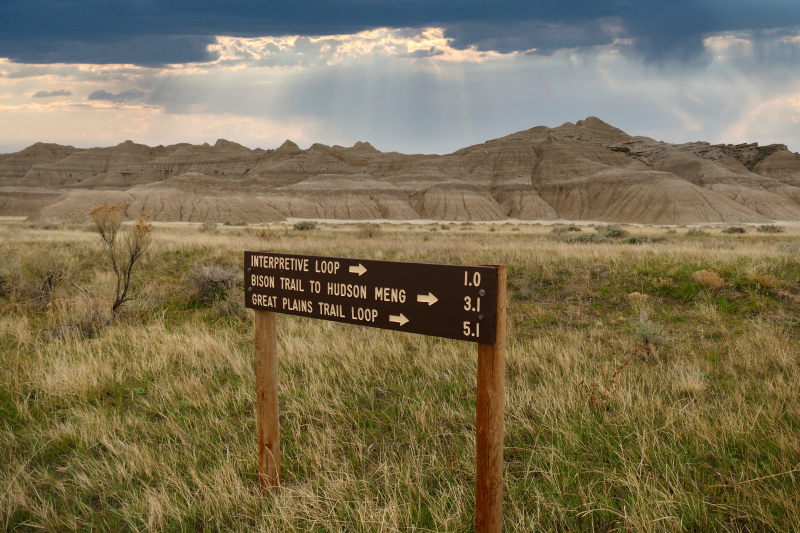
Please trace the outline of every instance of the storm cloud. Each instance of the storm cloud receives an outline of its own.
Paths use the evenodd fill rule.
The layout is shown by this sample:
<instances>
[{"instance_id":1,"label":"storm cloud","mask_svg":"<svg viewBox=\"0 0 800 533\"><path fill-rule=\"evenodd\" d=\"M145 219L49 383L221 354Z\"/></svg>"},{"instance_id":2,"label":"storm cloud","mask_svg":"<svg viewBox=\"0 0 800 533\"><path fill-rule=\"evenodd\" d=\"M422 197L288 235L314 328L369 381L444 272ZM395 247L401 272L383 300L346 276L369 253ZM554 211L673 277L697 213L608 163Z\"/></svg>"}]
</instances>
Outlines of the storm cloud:
<instances>
[{"instance_id":1,"label":"storm cloud","mask_svg":"<svg viewBox=\"0 0 800 533\"><path fill-rule=\"evenodd\" d=\"M94 91L88 96L88 100L93 101L105 101L119 103L131 100L139 99L146 95L145 93L136 89L132 89L127 91L116 94L113 94L103 90Z\"/></svg>"},{"instance_id":2,"label":"storm cloud","mask_svg":"<svg viewBox=\"0 0 800 533\"><path fill-rule=\"evenodd\" d=\"M125 2L110 0L11 0L0 5L0 56L22 63L73 63L157 65L214 61L217 57L208 50L216 36L252 37L265 36L313 36L347 34L378 28L443 28L457 50L471 48L487 51L549 54L558 49L604 45L621 38L630 40L629 52L651 62L695 61L704 54L703 37L714 33L744 30L759 31L800 26L800 11L795 0L734 1L706 0L637 0L565 0L560 2L515 0L475 0L403 1L321 0L316 2L236 0L222 2L207 0L184 0Z\"/></svg>"},{"instance_id":3,"label":"storm cloud","mask_svg":"<svg viewBox=\"0 0 800 533\"><path fill-rule=\"evenodd\" d=\"M351 145L360 139L384 150L443 153L538 125L554 126L594 115L628 132L671 142L687 141L785 143L793 150L800 149L800 32L797 9L788 2L740 2L680 1L671 3L644 1L487 2L379 3L323 0L312 4L271 3L268 11L262 3L138 2L17 0L0 4L0 124L0 146L21 148L39 141L88 146L110 145L129 139L153 145L181 142L214 143L220 136L253 147L278 147L287 137L297 142Z\"/></svg>"},{"instance_id":4,"label":"storm cloud","mask_svg":"<svg viewBox=\"0 0 800 533\"><path fill-rule=\"evenodd\" d=\"M66 90L56 90L48 91L44 90L40 90L32 95L32 98L48 98L62 96L70 96L73 94L72 91Z\"/></svg>"}]
</instances>

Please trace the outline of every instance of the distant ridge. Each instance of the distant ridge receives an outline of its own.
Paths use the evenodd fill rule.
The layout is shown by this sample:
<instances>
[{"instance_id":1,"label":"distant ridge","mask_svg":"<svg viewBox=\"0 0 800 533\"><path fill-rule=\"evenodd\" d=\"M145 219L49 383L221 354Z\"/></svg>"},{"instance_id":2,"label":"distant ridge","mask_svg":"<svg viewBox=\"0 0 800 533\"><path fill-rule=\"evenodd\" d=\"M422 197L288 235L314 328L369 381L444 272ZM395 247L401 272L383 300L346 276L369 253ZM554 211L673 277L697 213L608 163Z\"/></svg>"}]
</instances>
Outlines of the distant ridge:
<instances>
[{"instance_id":1,"label":"distant ridge","mask_svg":"<svg viewBox=\"0 0 800 533\"><path fill-rule=\"evenodd\" d=\"M89 209L104 202L124 205L130 219L145 211L158 221L266 222L294 218L368 220L382 219L405 220L578 220L650 224L759 223L800 220L800 156L779 144L760 147L756 144L714 145L703 142L670 144L643 137L633 137L593 116L553 128L540 126L443 155L411 155L381 152L365 141L348 148L315 144L304 151L289 139L275 150L250 149L225 139L201 145L181 144L151 147L128 141L113 147L82 149L40 142L17 153L0 155L0 216L26 216L51 221L86 221Z\"/></svg>"}]
</instances>

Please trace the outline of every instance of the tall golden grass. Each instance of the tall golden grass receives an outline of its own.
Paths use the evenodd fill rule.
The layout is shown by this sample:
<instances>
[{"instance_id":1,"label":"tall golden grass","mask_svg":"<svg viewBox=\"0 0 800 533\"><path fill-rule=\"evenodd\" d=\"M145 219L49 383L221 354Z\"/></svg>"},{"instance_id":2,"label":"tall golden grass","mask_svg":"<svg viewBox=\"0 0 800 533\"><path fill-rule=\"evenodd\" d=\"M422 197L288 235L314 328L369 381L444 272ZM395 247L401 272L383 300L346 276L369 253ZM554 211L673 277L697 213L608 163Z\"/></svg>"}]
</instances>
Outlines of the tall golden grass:
<instances>
[{"instance_id":1,"label":"tall golden grass","mask_svg":"<svg viewBox=\"0 0 800 533\"><path fill-rule=\"evenodd\" d=\"M74 329L76 321L113 296L113 279L100 262L97 235L77 226L47 229L19 222L0 223L0 274L13 271L25 257L67 253L75 265L71 277L54 288L49 308L31 307L8 291L0 299L0 529L68 531L470 531L474 508L476 352L473 344L285 316L278 317L283 488L265 496L258 489L255 437L252 315L243 310L220 314L214 302L196 296L187 277L192 268L208 264L240 269L244 249L412 261L510 265L504 515L506 531L800 531L800 265L797 234L683 236L682 232L656 244L580 244L552 239L547 227L479 227L467 232L384 226L378 235L363 236L355 226L325 227L303 232L220 227L218 233L201 233L196 226L156 226L140 275L132 280L133 299L117 317L106 316L95 330ZM708 288L693 274L711 270L725 282ZM608 391L603 402L594 402L583 383ZM632 233L664 235L662 228L627 228ZM218 299L240 298L236 292L217 294Z\"/></svg>"}]
</instances>

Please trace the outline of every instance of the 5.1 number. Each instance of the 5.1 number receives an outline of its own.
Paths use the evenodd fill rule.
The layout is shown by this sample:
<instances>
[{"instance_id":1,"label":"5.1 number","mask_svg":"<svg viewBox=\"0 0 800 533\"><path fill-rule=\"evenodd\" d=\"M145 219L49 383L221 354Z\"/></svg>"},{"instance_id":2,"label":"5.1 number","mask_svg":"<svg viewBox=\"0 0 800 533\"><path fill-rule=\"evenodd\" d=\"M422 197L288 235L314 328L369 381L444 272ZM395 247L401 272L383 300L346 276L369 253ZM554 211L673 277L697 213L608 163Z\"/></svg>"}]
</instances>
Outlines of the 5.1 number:
<instances>
[{"instance_id":1,"label":"5.1 number","mask_svg":"<svg viewBox=\"0 0 800 533\"><path fill-rule=\"evenodd\" d=\"M475 329L474 333L471 329L471 323L468 321L463 321L463 332L465 336L479 337L479 328L480 324L478 323L475 324Z\"/></svg>"}]
</instances>

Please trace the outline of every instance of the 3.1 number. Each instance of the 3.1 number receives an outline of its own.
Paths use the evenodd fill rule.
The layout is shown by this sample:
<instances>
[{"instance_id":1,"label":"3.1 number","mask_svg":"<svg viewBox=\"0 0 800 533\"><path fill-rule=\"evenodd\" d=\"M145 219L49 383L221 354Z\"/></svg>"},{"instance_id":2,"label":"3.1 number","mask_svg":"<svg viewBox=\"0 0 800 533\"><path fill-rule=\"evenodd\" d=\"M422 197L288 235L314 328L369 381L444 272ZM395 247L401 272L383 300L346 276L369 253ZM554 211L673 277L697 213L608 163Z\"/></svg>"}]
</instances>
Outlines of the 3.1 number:
<instances>
[{"instance_id":1,"label":"3.1 number","mask_svg":"<svg viewBox=\"0 0 800 533\"><path fill-rule=\"evenodd\" d=\"M464 299L465 303L464 308L464 310L469 311L480 311L480 298L476 298L475 308L472 307L472 301L471 297L465 295Z\"/></svg>"},{"instance_id":2,"label":"3.1 number","mask_svg":"<svg viewBox=\"0 0 800 533\"><path fill-rule=\"evenodd\" d=\"M471 323L468 321L463 321L463 332L465 336L479 337L479 328L480 324L478 323L475 324L475 331L473 332L471 328Z\"/></svg>"},{"instance_id":3,"label":"3.1 number","mask_svg":"<svg viewBox=\"0 0 800 533\"><path fill-rule=\"evenodd\" d=\"M480 285L481 281L481 276L479 272L475 272L472 277L472 281L469 280L469 275L467 271L465 271L465 281L464 286L474 286L476 287Z\"/></svg>"}]
</instances>

